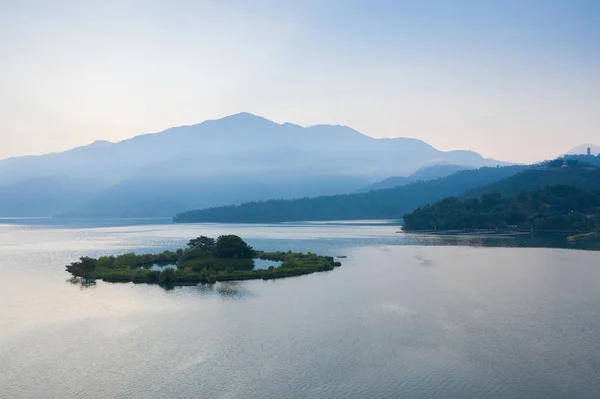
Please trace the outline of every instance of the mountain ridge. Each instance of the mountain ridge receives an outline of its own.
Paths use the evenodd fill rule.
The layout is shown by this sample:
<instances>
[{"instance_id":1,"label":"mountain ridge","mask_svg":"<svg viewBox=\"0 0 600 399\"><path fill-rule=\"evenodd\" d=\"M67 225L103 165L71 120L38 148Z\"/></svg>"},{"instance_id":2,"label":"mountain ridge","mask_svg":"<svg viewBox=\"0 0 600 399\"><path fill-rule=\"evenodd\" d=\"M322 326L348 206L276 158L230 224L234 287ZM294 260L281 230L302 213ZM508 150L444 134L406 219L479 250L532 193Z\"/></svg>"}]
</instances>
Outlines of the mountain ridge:
<instances>
[{"instance_id":1,"label":"mountain ridge","mask_svg":"<svg viewBox=\"0 0 600 399\"><path fill-rule=\"evenodd\" d=\"M400 219L405 213L425 204L439 200L447 196L457 196L472 189L516 175L530 166L515 165L503 167L484 167L477 169L460 171L443 178L426 181L419 181L398 187L365 192L308 198L308 197L286 200L273 200L193 210L176 214L173 221L184 223L209 222L228 223L264 223L331 220L390 219Z\"/></svg>"},{"instance_id":2,"label":"mountain ridge","mask_svg":"<svg viewBox=\"0 0 600 399\"><path fill-rule=\"evenodd\" d=\"M160 209L160 204L169 204L169 213L177 206L186 207L181 210L240 203L247 201L337 194L355 191L366 185L391 176L408 174L423 166L436 163L455 163L472 167L503 165L503 162L485 158L470 150L441 151L421 140L410 138L374 138L344 125L316 125L305 127L289 123L277 123L249 113L239 113L222 118L166 129L160 132L143 134L117 142L98 141L62 152L16 158L0 161L0 196L5 186L42 178L51 178L84 182L86 198L77 198L77 191L65 192L62 205L55 213L65 214L64 207L72 204L72 213L88 217L119 217L135 208L137 203L146 210L145 216L164 215L166 209ZM0 216L14 216L11 207L0 209ZM52 200L57 203L60 196L56 191ZM96 193L96 198L87 198L90 192ZM96 192L94 186L101 186L102 190ZM44 201L43 191L38 200ZM22 214L27 208L19 207Z\"/></svg>"},{"instance_id":3,"label":"mountain ridge","mask_svg":"<svg viewBox=\"0 0 600 399\"><path fill-rule=\"evenodd\" d=\"M38 158L68 153L73 151L99 149L149 138L173 133L182 134L187 130L195 129L218 122L221 123L234 121L248 123L265 122L263 127L268 126L273 126L288 127L301 130L317 130L322 128L335 129L341 129L368 140L384 141L395 142L400 141L418 143L442 153L448 154L453 153L457 154L462 153L476 155L484 159L486 159L476 152L471 150L453 150L445 151L439 150L434 146L416 138L405 137L379 138L368 135L348 126L337 124L332 125L324 124L319 124L304 126L286 122L281 124L270 120L264 117L245 112L239 112L239 113L223 117L224 118L207 120L189 125L183 125L171 127L157 132L144 133L115 142L100 139L88 144L78 146L62 151L57 151L44 154L15 156L0 159L0 163L6 161L27 158Z\"/></svg>"},{"instance_id":4,"label":"mountain ridge","mask_svg":"<svg viewBox=\"0 0 600 399\"><path fill-rule=\"evenodd\" d=\"M570 166L563 166L563 159L533 165L500 167L494 168L485 167L478 169L458 171L446 177L427 181L418 181L397 187L358 193L289 200L274 200L262 202L249 202L243 204L192 210L175 215L173 221L183 223L206 222L229 223L262 223L333 220L388 219L401 219L403 215L423 206L448 198L476 198L491 192L510 197L525 192L550 186L567 185L580 189L600 190L600 168L574 160L567 161Z\"/></svg>"}]
</instances>

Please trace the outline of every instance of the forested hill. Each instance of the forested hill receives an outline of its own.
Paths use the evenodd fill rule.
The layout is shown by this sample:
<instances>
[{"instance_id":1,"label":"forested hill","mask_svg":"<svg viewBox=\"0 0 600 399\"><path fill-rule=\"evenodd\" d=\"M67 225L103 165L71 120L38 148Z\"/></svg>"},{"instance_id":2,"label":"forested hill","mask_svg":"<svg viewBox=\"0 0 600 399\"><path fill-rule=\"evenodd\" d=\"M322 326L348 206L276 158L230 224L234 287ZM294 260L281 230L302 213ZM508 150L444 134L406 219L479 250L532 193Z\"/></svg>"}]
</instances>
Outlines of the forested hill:
<instances>
[{"instance_id":1,"label":"forested hill","mask_svg":"<svg viewBox=\"0 0 600 399\"><path fill-rule=\"evenodd\" d=\"M174 221L181 223L206 222L241 223L262 223L315 220L337 220L401 218L404 214L418 207L449 196L457 196L475 188L501 180L525 170L528 166L508 166L496 168L485 167L480 169L460 171L444 178L423 182L417 182L391 189L372 191L363 193L305 198L294 200L274 200L259 202L250 202L235 206L228 206L188 211L175 216Z\"/></svg>"},{"instance_id":2,"label":"forested hill","mask_svg":"<svg viewBox=\"0 0 600 399\"><path fill-rule=\"evenodd\" d=\"M588 191L565 185L555 185L529 192L524 192L514 197L503 197L498 193L484 194L481 199L473 198L462 200L456 197L446 198L431 205L425 206L405 215L403 229L407 231L430 230L491 229L508 227L541 231L570 231L589 232L600 228L600 191Z\"/></svg>"},{"instance_id":3,"label":"forested hill","mask_svg":"<svg viewBox=\"0 0 600 399\"><path fill-rule=\"evenodd\" d=\"M467 193L467 196L474 198L479 197L485 193L497 192L505 196L514 196L524 191L529 191L552 185L568 185L584 189L593 190L600 190L600 168L595 167L588 163L582 162L576 159L570 159L567 163L567 167L563 167L563 160L556 160L543 163L537 166L499 181L474 189Z\"/></svg>"},{"instance_id":4,"label":"forested hill","mask_svg":"<svg viewBox=\"0 0 600 399\"><path fill-rule=\"evenodd\" d=\"M600 154L596 155L596 156L592 155L588 156L589 155L566 155L564 158L569 162L577 162L581 164L586 164L592 166L600 167Z\"/></svg>"}]
</instances>

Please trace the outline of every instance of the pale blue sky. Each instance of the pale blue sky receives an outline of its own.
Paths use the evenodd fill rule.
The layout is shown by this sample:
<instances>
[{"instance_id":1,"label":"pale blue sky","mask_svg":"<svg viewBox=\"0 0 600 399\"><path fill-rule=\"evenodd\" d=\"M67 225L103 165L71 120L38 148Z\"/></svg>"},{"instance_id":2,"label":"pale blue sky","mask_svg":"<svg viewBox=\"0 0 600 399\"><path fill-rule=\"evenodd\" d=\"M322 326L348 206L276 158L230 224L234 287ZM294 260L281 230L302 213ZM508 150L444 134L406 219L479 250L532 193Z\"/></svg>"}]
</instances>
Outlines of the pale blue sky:
<instances>
[{"instance_id":1,"label":"pale blue sky","mask_svg":"<svg viewBox=\"0 0 600 399\"><path fill-rule=\"evenodd\" d=\"M247 111L278 121L307 125L325 123L348 125L374 137L416 137L442 149L473 149L488 157L525 162L552 157L577 144L600 141L600 0L351 1L334 0L310 1L12 1L0 0L0 158L62 150L101 139L116 141L139 134Z\"/></svg>"}]
</instances>

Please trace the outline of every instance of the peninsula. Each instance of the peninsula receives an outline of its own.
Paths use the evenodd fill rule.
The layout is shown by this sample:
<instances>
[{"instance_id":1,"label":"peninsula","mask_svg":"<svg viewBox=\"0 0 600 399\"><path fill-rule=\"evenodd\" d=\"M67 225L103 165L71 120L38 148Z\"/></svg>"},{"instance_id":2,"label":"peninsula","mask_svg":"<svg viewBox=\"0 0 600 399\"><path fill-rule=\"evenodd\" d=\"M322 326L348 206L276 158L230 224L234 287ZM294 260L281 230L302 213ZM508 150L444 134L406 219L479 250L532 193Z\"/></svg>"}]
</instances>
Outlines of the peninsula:
<instances>
[{"instance_id":1,"label":"peninsula","mask_svg":"<svg viewBox=\"0 0 600 399\"><path fill-rule=\"evenodd\" d=\"M116 256L103 256L97 259L88 257L83 257L67 266L66 270L76 277L114 282L152 283L164 285L196 285L200 283L211 283L222 281L261 279L265 280L296 276L331 270L342 265L329 256L320 256L312 253L276 252L256 251L237 235L223 235L215 239L203 236L190 240L186 248L154 254L142 254L128 253ZM256 259L273 262L269 267L259 269L255 268Z\"/></svg>"}]
</instances>

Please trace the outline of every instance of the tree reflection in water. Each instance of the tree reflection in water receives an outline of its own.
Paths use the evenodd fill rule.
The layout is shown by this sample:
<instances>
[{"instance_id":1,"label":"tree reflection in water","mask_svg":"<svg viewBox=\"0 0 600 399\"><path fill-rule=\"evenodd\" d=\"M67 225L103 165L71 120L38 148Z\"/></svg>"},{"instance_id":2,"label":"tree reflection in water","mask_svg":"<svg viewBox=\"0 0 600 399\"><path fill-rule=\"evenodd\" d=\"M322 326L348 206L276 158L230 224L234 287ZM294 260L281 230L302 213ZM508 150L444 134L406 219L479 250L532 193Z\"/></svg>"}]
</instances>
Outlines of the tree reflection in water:
<instances>
[{"instance_id":1,"label":"tree reflection in water","mask_svg":"<svg viewBox=\"0 0 600 399\"><path fill-rule=\"evenodd\" d=\"M86 289L93 288L97 285L95 279L91 279L82 277L78 277L74 276L66 280L66 284L67 283L74 285L78 285L82 290Z\"/></svg>"}]
</instances>

